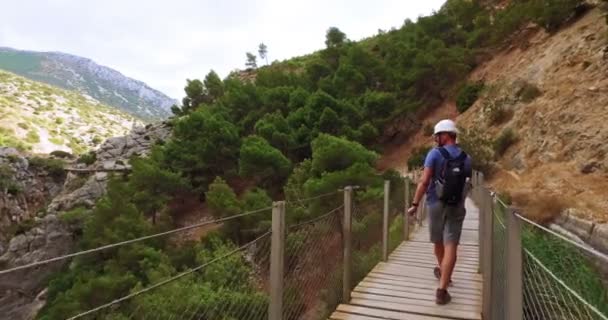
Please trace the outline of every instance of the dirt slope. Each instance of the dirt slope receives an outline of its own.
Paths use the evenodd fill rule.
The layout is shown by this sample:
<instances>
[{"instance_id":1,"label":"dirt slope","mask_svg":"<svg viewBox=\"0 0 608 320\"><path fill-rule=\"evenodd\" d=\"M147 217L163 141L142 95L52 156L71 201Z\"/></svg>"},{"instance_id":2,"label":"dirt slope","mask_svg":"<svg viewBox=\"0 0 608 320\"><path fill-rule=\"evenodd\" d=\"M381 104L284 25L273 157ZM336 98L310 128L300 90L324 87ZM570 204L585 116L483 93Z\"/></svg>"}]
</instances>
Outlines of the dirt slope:
<instances>
[{"instance_id":1,"label":"dirt slope","mask_svg":"<svg viewBox=\"0 0 608 320\"><path fill-rule=\"evenodd\" d=\"M531 215L547 217L555 215L565 208L575 208L575 214L601 222L608 221L608 30L601 9L593 9L583 17L555 34L551 35L536 27L530 26L522 31L517 43L498 53L490 60L473 71L470 77L471 81L482 80L489 89L465 114L454 117L455 110L450 102L445 103L422 122L433 122L446 116L457 120L460 126L479 129L490 137L495 138L506 128L512 128L519 138L496 163L497 170L489 182L497 190L512 195L515 202ZM421 132L403 145L387 152L381 161L382 168L391 167L402 170L412 149L430 141ZM505 120L493 125L490 120L493 111L487 107L492 104L497 105L509 115ZM520 97L522 87L539 89L541 94L537 98L525 100Z\"/></svg>"}]
</instances>

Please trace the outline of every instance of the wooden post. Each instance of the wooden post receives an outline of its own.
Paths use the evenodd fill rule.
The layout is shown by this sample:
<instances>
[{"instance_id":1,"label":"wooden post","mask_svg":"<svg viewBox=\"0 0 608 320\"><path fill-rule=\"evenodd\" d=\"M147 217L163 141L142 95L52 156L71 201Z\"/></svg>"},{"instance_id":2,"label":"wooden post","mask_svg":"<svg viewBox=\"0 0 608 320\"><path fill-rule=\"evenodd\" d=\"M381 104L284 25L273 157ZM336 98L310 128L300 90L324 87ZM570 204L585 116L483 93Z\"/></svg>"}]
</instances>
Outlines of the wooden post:
<instances>
[{"instance_id":1,"label":"wooden post","mask_svg":"<svg viewBox=\"0 0 608 320\"><path fill-rule=\"evenodd\" d=\"M272 217L271 252L270 271L270 293L269 316L269 320L281 320L283 317L283 289L284 267L285 226L285 201L273 202Z\"/></svg>"},{"instance_id":2,"label":"wooden post","mask_svg":"<svg viewBox=\"0 0 608 320\"><path fill-rule=\"evenodd\" d=\"M492 208L493 204L493 200L488 190L484 190L481 195L482 200L480 205L485 216L482 227L483 231L480 243L485 243L482 253L479 258L481 263L483 283L482 294L482 309L483 319L491 319L492 311L492 283L493 261L493 232L494 216Z\"/></svg>"},{"instance_id":3,"label":"wooden post","mask_svg":"<svg viewBox=\"0 0 608 320\"><path fill-rule=\"evenodd\" d=\"M476 175L475 181L476 185L473 186L474 194L474 201L478 209L478 239L485 239L484 234L486 231L484 223L484 220L487 215L488 209L485 205L486 199L486 190L483 185L484 177L481 172L476 172L475 177ZM478 257L482 257L484 251L484 247L487 243L484 241L480 241L478 248ZM478 273L482 272L482 265L478 263Z\"/></svg>"},{"instance_id":4,"label":"wooden post","mask_svg":"<svg viewBox=\"0 0 608 320\"><path fill-rule=\"evenodd\" d=\"M343 233L343 269L343 303L347 303L350 302L351 294L351 279L352 267L351 246L352 244L351 239L352 217L352 192L353 188L349 186L344 189L344 210Z\"/></svg>"},{"instance_id":5,"label":"wooden post","mask_svg":"<svg viewBox=\"0 0 608 320\"><path fill-rule=\"evenodd\" d=\"M522 253L521 224L520 219L515 216L515 212L512 208L508 208L506 215L507 230L506 241L506 264L507 262L506 271L506 319L522 319L523 315L523 289L522 266L523 268Z\"/></svg>"},{"instance_id":6,"label":"wooden post","mask_svg":"<svg viewBox=\"0 0 608 320\"><path fill-rule=\"evenodd\" d=\"M386 262L388 259L388 239L389 225L388 227L389 221L389 207L390 185L390 181L385 179L384 186L384 206L383 213L382 236L382 260Z\"/></svg>"},{"instance_id":7,"label":"wooden post","mask_svg":"<svg viewBox=\"0 0 608 320\"><path fill-rule=\"evenodd\" d=\"M409 178L406 177L404 181L405 185L405 194L404 201L405 205L404 216L404 222L403 237L404 241L410 240L409 239L409 215L407 211L411 205L410 200L410 182Z\"/></svg>"}]
</instances>

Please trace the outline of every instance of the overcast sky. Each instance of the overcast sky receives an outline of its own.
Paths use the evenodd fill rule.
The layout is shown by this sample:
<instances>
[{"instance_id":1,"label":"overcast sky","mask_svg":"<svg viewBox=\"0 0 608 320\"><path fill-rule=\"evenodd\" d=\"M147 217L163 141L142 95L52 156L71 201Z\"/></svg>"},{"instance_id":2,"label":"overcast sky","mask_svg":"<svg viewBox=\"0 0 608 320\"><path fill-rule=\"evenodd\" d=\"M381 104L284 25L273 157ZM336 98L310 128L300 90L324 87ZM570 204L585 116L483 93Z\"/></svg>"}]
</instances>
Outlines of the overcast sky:
<instances>
[{"instance_id":1,"label":"overcast sky","mask_svg":"<svg viewBox=\"0 0 608 320\"><path fill-rule=\"evenodd\" d=\"M6 0L0 11L0 46L40 51L60 51L90 58L100 64L111 67L130 77L143 81L175 98L182 98L186 78L202 78L212 68L223 78L233 69L244 68L245 52L257 53L257 45L263 41L268 47L269 60L282 60L324 48L325 31L332 26L340 28L352 41L376 34L379 29L387 30L393 27L400 27L406 18L414 20L419 16L431 14L433 10L438 10L445 0L366 0L313 0L303 1L259 0L255 1L237 0L212 1L206 0Z\"/></svg>"}]
</instances>

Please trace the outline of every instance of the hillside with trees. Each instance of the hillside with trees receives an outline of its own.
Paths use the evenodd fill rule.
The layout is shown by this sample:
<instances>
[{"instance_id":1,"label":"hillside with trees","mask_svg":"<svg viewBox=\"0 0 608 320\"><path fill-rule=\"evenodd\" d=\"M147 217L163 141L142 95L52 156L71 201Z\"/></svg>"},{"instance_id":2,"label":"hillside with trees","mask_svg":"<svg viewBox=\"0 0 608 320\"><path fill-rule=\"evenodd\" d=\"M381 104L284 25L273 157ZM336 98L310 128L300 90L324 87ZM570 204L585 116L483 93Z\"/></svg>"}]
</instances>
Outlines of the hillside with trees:
<instances>
[{"instance_id":1,"label":"hillside with trees","mask_svg":"<svg viewBox=\"0 0 608 320\"><path fill-rule=\"evenodd\" d=\"M237 72L222 80L213 70L202 79L187 80L182 106L173 108L173 138L155 145L150 157L131 159L132 171L128 176L115 177L109 184L107 194L91 209L79 208L63 214L70 223L81 229L78 248L85 249L170 229L181 214L178 204L185 198L196 198L207 206L214 217L224 217L245 211L269 207L273 200L286 199L290 201L324 194L348 185L365 186L362 199L380 201L383 179L398 179L398 173L390 170L381 173L375 168L378 155L388 143L397 142L420 129L417 118L431 111L447 97L458 97L464 106L473 102L477 91L466 83L469 72L490 56L511 34L530 23L535 23L552 32L578 15L583 6L581 0L527 0L507 2L483 1L451 0L433 15L406 22L400 28L382 32L359 42L352 41L335 26L328 29L324 49L303 57L259 67L253 54L247 54L247 66L254 71L254 79L242 79ZM184 243L166 240L152 241L118 250L112 254L98 254L76 259L50 281L47 303L40 313L40 319L59 319L97 306L222 255L266 232L269 226L270 213L262 211L259 215L236 220L207 235L203 240ZM165 287L107 312L107 319L125 319L138 309L137 320L165 311L161 318L173 316L182 310L232 299L248 305L264 304L268 296L257 285L243 253L199 274L185 286L177 284ZM332 199L305 205L287 216L289 224L316 218L341 202L339 194ZM166 296L184 296L167 305ZM264 60L271 46L259 48ZM483 163L475 163L477 168L484 169ZM227 284L222 279L237 279Z\"/></svg>"}]
</instances>

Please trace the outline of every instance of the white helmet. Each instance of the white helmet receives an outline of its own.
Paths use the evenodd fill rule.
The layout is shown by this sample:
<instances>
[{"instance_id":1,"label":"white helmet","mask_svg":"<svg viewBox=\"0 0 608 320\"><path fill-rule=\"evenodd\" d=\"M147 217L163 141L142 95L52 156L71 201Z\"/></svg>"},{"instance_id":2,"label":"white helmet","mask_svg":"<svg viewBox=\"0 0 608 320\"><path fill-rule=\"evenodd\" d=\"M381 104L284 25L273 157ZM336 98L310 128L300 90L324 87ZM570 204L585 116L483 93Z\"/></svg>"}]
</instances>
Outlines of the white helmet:
<instances>
[{"instance_id":1,"label":"white helmet","mask_svg":"<svg viewBox=\"0 0 608 320\"><path fill-rule=\"evenodd\" d=\"M447 119L439 121L435 126L434 129L434 135L435 135L442 132L448 132L456 134L458 133L458 131L455 124L452 120Z\"/></svg>"}]
</instances>

